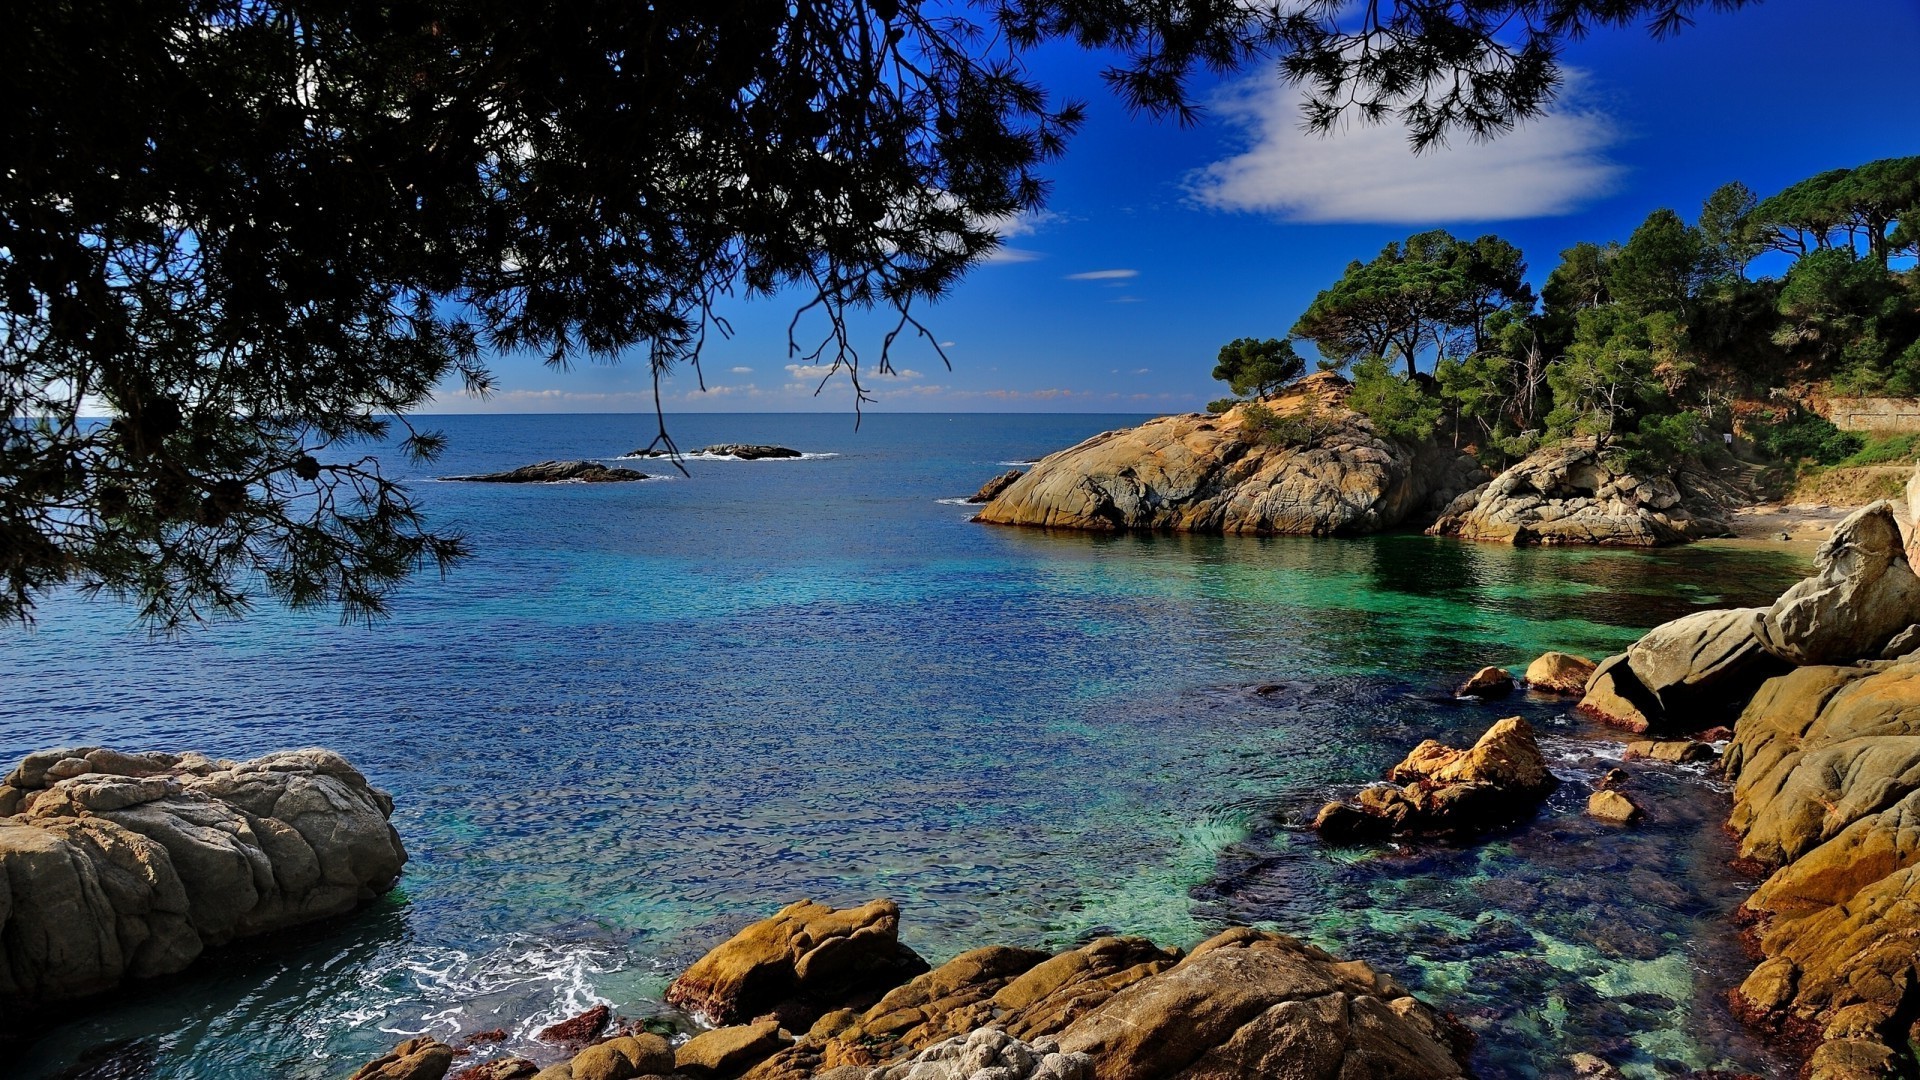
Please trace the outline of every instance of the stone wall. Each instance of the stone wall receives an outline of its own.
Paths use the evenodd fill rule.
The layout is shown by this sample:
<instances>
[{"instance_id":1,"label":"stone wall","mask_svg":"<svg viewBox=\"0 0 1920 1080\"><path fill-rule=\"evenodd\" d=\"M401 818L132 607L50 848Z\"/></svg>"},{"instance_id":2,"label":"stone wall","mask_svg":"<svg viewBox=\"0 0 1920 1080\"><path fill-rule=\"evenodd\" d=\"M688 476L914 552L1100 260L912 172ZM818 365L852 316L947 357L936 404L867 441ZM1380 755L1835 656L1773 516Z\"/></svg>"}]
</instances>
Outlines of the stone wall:
<instances>
[{"instance_id":1,"label":"stone wall","mask_svg":"<svg viewBox=\"0 0 1920 1080\"><path fill-rule=\"evenodd\" d=\"M1820 402L1819 412L1842 430L1902 434L1920 432L1920 398L1850 398L1832 397Z\"/></svg>"}]
</instances>

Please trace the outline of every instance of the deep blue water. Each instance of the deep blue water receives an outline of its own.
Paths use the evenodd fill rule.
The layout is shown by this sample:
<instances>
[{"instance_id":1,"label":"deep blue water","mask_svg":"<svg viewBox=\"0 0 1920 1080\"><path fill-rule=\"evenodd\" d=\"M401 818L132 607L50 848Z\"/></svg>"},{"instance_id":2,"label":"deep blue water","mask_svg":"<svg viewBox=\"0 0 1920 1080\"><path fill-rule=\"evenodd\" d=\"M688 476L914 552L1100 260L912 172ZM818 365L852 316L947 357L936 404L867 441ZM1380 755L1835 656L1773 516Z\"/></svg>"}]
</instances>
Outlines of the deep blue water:
<instances>
[{"instance_id":1,"label":"deep blue water","mask_svg":"<svg viewBox=\"0 0 1920 1080\"><path fill-rule=\"evenodd\" d=\"M447 579L420 579L373 629L264 608L251 619L156 642L115 605L62 596L41 608L37 630L0 635L0 759L61 743L197 750L234 757L313 743L339 749L397 798L395 821L413 855L401 887L376 907L329 925L225 950L186 975L137 988L56 1028L23 1059L26 1076L55 1073L98 1045L132 1039L164 1078L335 1077L411 1031L450 1035L506 1024L517 1036L598 999L642 1016L675 971L733 928L803 895L837 903L888 894L902 903L904 939L934 960L989 942L1061 947L1110 928L1189 945L1229 921L1266 924L1375 961L1478 1029L1484 1076L1551 1074L1571 1052L1599 1049L1643 1076L1685 1068L1777 1066L1727 1018L1719 998L1742 964L1725 916L1750 887L1726 869L1725 796L1697 772L1645 773L1650 824L1630 834L1582 818L1583 778L1614 763L1620 742L1544 700L1462 707L1446 689L1482 663L1521 664L1549 647L1600 655L1687 610L1766 601L1806 570L1800 553L1706 545L1670 552L1515 550L1402 535L1346 540L1094 536L976 526L952 500L1006 467L1138 417L871 415L692 416L672 421L683 448L724 441L780 442L822 456L802 461L698 461L656 483L532 487L435 483L431 476L507 468L546 458L614 457L652 439L650 416L441 417L452 448L432 467L388 466L413 478L434 522L466 531L479 553ZM1328 795L1373 778L1423 737L1466 739L1513 712L1541 726L1567 785L1535 823L1475 848L1365 854L1326 850L1298 827Z\"/></svg>"}]
</instances>

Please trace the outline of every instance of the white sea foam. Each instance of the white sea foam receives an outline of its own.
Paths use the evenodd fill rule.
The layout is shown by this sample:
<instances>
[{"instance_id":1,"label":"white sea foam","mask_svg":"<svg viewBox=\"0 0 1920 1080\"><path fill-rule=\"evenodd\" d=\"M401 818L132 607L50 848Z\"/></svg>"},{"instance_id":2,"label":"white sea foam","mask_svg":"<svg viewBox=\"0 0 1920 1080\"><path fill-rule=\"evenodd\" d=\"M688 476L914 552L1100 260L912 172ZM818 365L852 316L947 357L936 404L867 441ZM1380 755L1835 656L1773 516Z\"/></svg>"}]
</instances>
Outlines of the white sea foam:
<instances>
[{"instance_id":1,"label":"white sea foam","mask_svg":"<svg viewBox=\"0 0 1920 1080\"><path fill-rule=\"evenodd\" d=\"M944 505L977 505L967 498L959 497L954 498L943 498L935 500L936 503Z\"/></svg>"},{"instance_id":2,"label":"white sea foam","mask_svg":"<svg viewBox=\"0 0 1920 1080\"><path fill-rule=\"evenodd\" d=\"M448 947L415 947L367 966L356 976L354 989L344 996L344 1007L325 1016L306 1015L300 1022L303 1039L322 1041L343 1030L372 1028L402 1038L430 1033L447 1040L467 1032L505 1026L511 1043L528 1041L542 1028L610 1001L596 992L597 977L629 967L631 959L621 950L604 943L555 942L526 935L509 935L482 952Z\"/></svg>"}]
</instances>

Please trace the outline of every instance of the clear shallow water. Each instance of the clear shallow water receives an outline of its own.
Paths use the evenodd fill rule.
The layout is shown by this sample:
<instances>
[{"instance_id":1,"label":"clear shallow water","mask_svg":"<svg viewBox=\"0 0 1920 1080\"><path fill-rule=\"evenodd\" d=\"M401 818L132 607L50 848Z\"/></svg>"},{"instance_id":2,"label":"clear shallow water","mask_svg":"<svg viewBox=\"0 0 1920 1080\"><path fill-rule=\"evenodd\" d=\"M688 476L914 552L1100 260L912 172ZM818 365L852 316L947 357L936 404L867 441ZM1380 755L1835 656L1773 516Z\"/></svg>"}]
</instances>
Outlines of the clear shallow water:
<instances>
[{"instance_id":1,"label":"clear shallow water","mask_svg":"<svg viewBox=\"0 0 1920 1080\"><path fill-rule=\"evenodd\" d=\"M225 950L186 975L136 989L53 1030L21 1062L27 1076L56 1073L104 1042L140 1040L164 1078L334 1077L409 1032L529 1031L600 998L642 1016L675 971L729 931L795 898L900 900L906 941L936 960L991 941L1060 947L1110 928L1189 945L1228 921L1261 922L1376 961L1481 1031L1477 1065L1485 1076L1535 1076L1580 1050L1601 1050L1644 1073L1775 1065L1727 1019L1719 998L1742 964L1724 916L1749 888L1728 872L1724 796L1694 774L1646 774L1653 822L1629 834L1581 818L1582 777L1605 767L1619 742L1544 700L1462 707L1446 689L1481 663L1521 664L1547 647L1601 654L1690 609L1765 601L1806 570L1796 554L1703 547L1663 553L1519 550L1400 535L1346 540L1094 536L981 527L949 503L1004 468L1134 418L1074 416L871 416L856 434L849 416L683 416L673 425L681 446L768 441L831 456L804 461L691 461L691 477L628 485L497 486L432 483L428 475L491 471L552 457L616 457L651 439L648 417L446 417L452 448L418 486L435 519L467 530L480 555L449 578L410 586L391 621L369 630L273 611L172 642L151 642L114 606L63 599L42 609L37 632L0 636L0 758L64 742L198 750L235 757L309 743L338 748L397 798L395 821L413 855L401 887L378 906L331 924ZM1479 848L1366 855L1326 850L1298 827L1327 796L1373 778L1423 737L1470 739L1495 718L1520 712L1542 727L1569 783L1533 824Z\"/></svg>"}]
</instances>

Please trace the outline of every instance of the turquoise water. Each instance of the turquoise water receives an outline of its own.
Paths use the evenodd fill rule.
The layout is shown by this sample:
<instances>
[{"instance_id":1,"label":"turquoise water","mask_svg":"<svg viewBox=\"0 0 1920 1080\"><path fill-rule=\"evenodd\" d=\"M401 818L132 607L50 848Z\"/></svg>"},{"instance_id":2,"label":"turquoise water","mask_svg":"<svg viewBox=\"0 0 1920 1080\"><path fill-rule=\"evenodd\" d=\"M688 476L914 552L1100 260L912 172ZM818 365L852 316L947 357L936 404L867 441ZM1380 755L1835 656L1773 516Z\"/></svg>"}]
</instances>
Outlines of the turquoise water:
<instances>
[{"instance_id":1,"label":"turquoise water","mask_svg":"<svg viewBox=\"0 0 1920 1080\"><path fill-rule=\"evenodd\" d=\"M468 531L480 554L448 579L417 582L372 630L273 611L173 641L150 641L119 607L64 598L45 606L37 631L0 636L0 757L75 742L240 756L309 743L338 748L392 794L412 858L399 890L355 917L223 951L188 974L131 990L56 1027L22 1058L27 1076L57 1073L103 1045L161 1077L339 1076L408 1032L530 1031L599 999L644 1016L675 971L743 922L802 896L840 903L886 894L902 903L904 939L935 961L986 942L1062 947L1112 928L1188 945L1230 921L1270 925L1377 962L1480 1031L1476 1065L1488 1077L1551 1073L1572 1051L1600 1050L1643 1076L1706 1066L1764 1072L1775 1063L1727 1018L1719 999L1742 965L1725 916L1749 888L1726 869L1725 798L1699 773L1645 773L1650 825L1630 835L1585 820L1580 779L1613 763L1620 743L1547 700L1461 706L1446 691L1469 670L1559 648L1599 655L1688 610L1767 600L1806 570L1799 554L1702 546L1668 553L1514 550L1401 535L1349 540L1097 536L981 527L951 502L1007 466L1137 418L1077 416L872 416L681 417L679 442L775 441L823 456L801 461L689 462L690 476L632 485L508 486L419 483L434 520ZM1466 739L1513 712L1538 724L1568 784L1536 822L1479 848L1365 853L1325 849L1299 826L1325 798L1373 778L1423 737ZM446 417L453 448L432 473L473 473L553 457L612 457L651 439L646 417Z\"/></svg>"}]
</instances>

